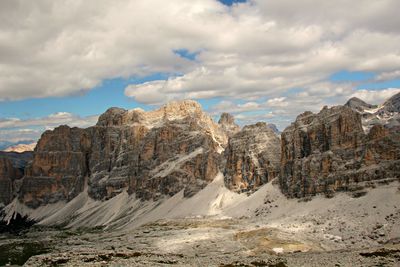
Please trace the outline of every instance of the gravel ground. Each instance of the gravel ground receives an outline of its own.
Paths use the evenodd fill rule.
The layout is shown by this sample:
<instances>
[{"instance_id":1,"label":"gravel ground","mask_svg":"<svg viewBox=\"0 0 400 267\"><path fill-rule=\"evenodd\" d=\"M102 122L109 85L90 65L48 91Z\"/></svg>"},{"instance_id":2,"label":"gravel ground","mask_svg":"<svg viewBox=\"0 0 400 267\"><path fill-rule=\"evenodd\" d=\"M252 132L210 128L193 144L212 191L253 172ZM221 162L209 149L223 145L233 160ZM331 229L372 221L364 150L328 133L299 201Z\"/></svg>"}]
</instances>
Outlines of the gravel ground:
<instances>
[{"instance_id":1,"label":"gravel ground","mask_svg":"<svg viewBox=\"0 0 400 267\"><path fill-rule=\"evenodd\" d=\"M251 218L216 220L215 219L193 219L164 220L144 225L128 233L124 232L105 233L100 229L90 231L50 230L44 229L27 232L19 240L23 239L27 242L41 240L51 247L49 253L33 256L24 264L27 266L177 266L295 266L400 266L400 240L391 240L366 248L354 248L350 246L332 245L342 241L333 241L329 238L321 240L318 234L306 236L302 233L295 233L257 225L257 221Z\"/></svg>"}]
</instances>

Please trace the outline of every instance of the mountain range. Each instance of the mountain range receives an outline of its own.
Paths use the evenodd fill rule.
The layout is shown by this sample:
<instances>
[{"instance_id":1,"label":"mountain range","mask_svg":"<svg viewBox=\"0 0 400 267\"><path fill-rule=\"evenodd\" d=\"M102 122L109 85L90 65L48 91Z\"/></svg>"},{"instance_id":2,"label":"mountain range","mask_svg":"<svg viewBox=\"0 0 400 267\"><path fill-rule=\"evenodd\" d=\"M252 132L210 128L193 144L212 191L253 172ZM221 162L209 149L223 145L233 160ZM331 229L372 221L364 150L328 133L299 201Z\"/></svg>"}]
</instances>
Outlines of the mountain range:
<instances>
[{"instance_id":1,"label":"mountain range","mask_svg":"<svg viewBox=\"0 0 400 267\"><path fill-rule=\"evenodd\" d=\"M157 110L146 112L139 109L129 110L111 108L101 115L96 125L85 129L71 128L65 125L46 131L37 143L32 159L23 167L17 166L18 171L13 170L15 163L3 156L1 163L1 180L5 189L1 195L4 205L8 205L8 218L17 211L15 206L28 208L28 214L47 205L56 205L68 203L83 194L96 201L107 201L121 194L126 194L142 201L154 201L173 196L182 191L185 197L193 196L213 181L219 173L223 173L225 186L235 192L253 192L276 177L283 193L290 197L306 197L321 193L330 195L337 191L359 190L362 184L375 180L399 178L400 143L399 124L400 93L378 106L371 105L353 97L344 106L325 107L318 113L304 112L279 135L274 128L263 122L239 128L231 115L224 113L217 124L203 111L197 102L188 100L169 103ZM65 215L69 221L75 211ZM17 174L19 170L23 175Z\"/></svg>"},{"instance_id":2,"label":"mountain range","mask_svg":"<svg viewBox=\"0 0 400 267\"><path fill-rule=\"evenodd\" d=\"M129 231L146 224L169 218L191 218L198 216L209 218L255 218L259 216L271 222L290 223L312 213L319 214L331 223L339 227L340 221L334 223L322 205L331 206L335 209L340 205L346 208L338 219L365 209L369 204L385 195L391 197L385 201L396 208L381 209L381 213L400 215L397 205L399 198L395 197L400 175L400 94L396 94L381 105L370 105L359 99L353 98L343 105L323 108L319 113L303 112L281 133L272 125L261 122L241 128L236 124L232 115L224 112L217 123L203 111L199 103L191 100L171 102L156 110L146 112L140 109L127 110L119 108L111 108L99 117L97 125L84 129L63 125L43 133L33 152L0 152L0 200L2 204L2 220L11 223L19 216L35 221L38 225L53 226L57 225L73 229L84 227L100 227L111 231L118 230ZM391 220L386 227L386 234L365 243L360 232L359 244L375 244L398 237L398 220ZM349 236L363 230L355 225L348 225ZM360 220L365 227L374 227L369 221ZM361 199L357 207L353 199ZM381 220L374 215L369 220ZM352 222L354 217L345 217Z\"/></svg>"}]
</instances>

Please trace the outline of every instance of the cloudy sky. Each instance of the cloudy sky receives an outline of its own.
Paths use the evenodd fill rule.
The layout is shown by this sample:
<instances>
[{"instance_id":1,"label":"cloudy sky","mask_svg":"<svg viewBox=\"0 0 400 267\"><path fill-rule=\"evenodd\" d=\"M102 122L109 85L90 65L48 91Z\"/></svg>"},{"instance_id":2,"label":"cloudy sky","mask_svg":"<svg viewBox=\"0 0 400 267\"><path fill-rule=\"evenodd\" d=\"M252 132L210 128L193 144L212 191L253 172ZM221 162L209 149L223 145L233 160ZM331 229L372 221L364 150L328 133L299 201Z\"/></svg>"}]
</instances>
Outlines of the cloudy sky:
<instances>
[{"instance_id":1,"label":"cloudy sky","mask_svg":"<svg viewBox=\"0 0 400 267\"><path fill-rule=\"evenodd\" d=\"M282 130L301 112L306 110L317 111L324 105L342 104L350 97L357 96L371 103L379 103L400 90L400 0L340 0L332 1L310 0L251 0L245 1L183 0L1 0L0 5L0 141L16 142L28 139L37 139L43 130L62 124L84 127L94 124L98 115L111 106L152 109L172 99L197 99L215 118L223 111L231 112L242 125L261 120L274 123Z\"/></svg>"}]
</instances>

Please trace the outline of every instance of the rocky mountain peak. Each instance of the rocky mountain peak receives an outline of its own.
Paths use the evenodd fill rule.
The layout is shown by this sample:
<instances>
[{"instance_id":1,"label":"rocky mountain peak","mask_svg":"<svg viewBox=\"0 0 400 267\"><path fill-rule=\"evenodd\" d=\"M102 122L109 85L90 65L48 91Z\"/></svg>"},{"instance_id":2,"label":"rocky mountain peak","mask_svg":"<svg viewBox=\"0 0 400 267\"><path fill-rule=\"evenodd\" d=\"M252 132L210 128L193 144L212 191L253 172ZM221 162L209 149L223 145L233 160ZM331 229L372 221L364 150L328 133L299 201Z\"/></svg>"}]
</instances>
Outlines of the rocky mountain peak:
<instances>
[{"instance_id":1,"label":"rocky mountain peak","mask_svg":"<svg viewBox=\"0 0 400 267\"><path fill-rule=\"evenodd\" d=\"M267 128L267 123L265 122L257 122L257 123L249 125L247 125L243 127L243 131L249 131L262 130L271 131L273 130L268 127Z\"/></svg>"},{"instance_id":2,"label":"rocky mountain peak","mask_svg":"<svg viewBox=\"0 0 400 267\"><path fill-rule=\"evenodd\" d=\"M345 106L346 106L359 111L363 111L366 109L370 109L375 108L378 106L369 104L362 100L356 97L352 97L346 102Z\"/></svg>"},{"instance_id":3,"label":"rocky mountain peak","mask_svg":"<svg viewBox=\"0 0 400 267\"><path fill-rule=\"evenodd\" d=\"M224 112L223 112L220 117L220 118L218 122L220 124L234 124L235 122L234 116L228 113Z\"/></svg>"},{"instance_id":4,"label":"rocky mountain peak","mask_svg":"<svg viewBox=\"0 0 400 267\"><path fill-rule=\"evenodd\" d=\"M388 128L398 128L400 125L400 93L397 93L380 105L374 105L368 104L363 101L359 99L354 97L349 100L345 105L361 114L362 118L362 123L365 133L368 133L373 126L378 125L383 125Z\"/></svg>"},{"instance_id":5,"label":"rocky mountain peak","mask_svg":"<svg viewBox=\"0 0 400 267\"><path fill-rule=\"evenodd\" d=\"M268 123L267 125L274 133L279 134L280 134L280 132L276 125L272 123Z\"/></svg>"},{"instance_id":6,"label":"rocky mountain peak","mask_svg":"<svg viewBox=\"0 0 400 267\"><path fill-rule=\"evenodd\" d=\"M169 102L161 108L168 116L183 116L181 117L192 115L197 115L201 113L203 113L201 105L196 101L192 100L183 100L179 101L173 101Z\"/></svg>"},{"instance_id":7,"label":"rocky mountain peak","mask_svg":"<svg viewBox=\"0 0 400 267\"><path fill-rule=\"evenodd\" d=\"M228 113L224 112L225 113L222 113L218 123L228 136L230 137L232 136L239 131L240 131L240 126L235 123L235 121L234 116Z\"/></svg>"},{"instance_id":8,"label":"rocky mountain peak","mask_svg":"<svg viewBox=\"0 0 400 267\"><path fill-rule=\"evenodd\" d=\"M383 106L386 111L388 112L392 112L392 113L396 112L400 112L400 93L398 93L394 95L385 102L384 102Z\"/></svg>"},{"instance_id":9,"label":"rocky mountain peak","mask_svg":"<svg viewBox=\"0 0 400 267\"><path fill-rule=\"evenodd\" d=\"M97 126L117 126L122 124L127 113L127 110L121 108L113 107L108 109L107 110L107 111L100 116L97 123Z\"/></svg>"}]
</instances>

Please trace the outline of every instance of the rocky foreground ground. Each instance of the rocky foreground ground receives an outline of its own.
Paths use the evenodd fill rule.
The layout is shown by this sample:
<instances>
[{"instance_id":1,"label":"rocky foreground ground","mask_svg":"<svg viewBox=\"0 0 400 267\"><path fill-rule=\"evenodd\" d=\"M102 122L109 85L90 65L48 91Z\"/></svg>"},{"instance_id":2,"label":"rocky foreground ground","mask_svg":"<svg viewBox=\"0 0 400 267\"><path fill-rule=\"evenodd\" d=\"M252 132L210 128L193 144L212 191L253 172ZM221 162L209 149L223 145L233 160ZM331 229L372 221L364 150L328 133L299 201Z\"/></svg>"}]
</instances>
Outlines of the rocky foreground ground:
<instances>
[{"instance_id":1,"label":"rocky foreground ground","mask_svg":"<svg viewBox=\"0 0 400 267\"><path fill-rule=\"evenodd\" d=\"M45 226L35 226L16 235L3 236L0 242L0 264L12 263L27 266L262 266L393 266L400 266L400 183L396 181L374 188L365 189L365 194L341 193L331 198L320 196L310 199L288 199L280 193L277 185L270 183L261 188L260 193L256 194L237 205L222 209L217 215L174 217L175 210L159 219L128 229L78 228L74 229L52 228ZM223 197L220 202L210 199L214 204L223 205ZM200 199L199 204L206 200ZM234 214L244 214L239 217Z\"/></svg>"},{"instance_id":2,"label":"rocky foreground ground","mask_svg":"<svg viewBox=\"0 0 400 267\"><path fill-rule=\"evenodd\" d=\"M201 266L274 266L278 267L291 266L398 266L400 261L400 243L395 240L383 243L377 246L351 249L344 241L324 238L320 239L320 233L309 234L290 232L283 229L264 227L252 219L247 218L237 219L217 219L195 219L165 220L145 225L127 233L105 233L101 230L78 231L37 228L25 233L19 238L13 238L2 241L2 252L7 248L18 250L18 243L23 247L22 251L34 247L47 253L31 257L23 266ZM328 249L337 247L333 250Z\"/></svg>"}]
</instances>

